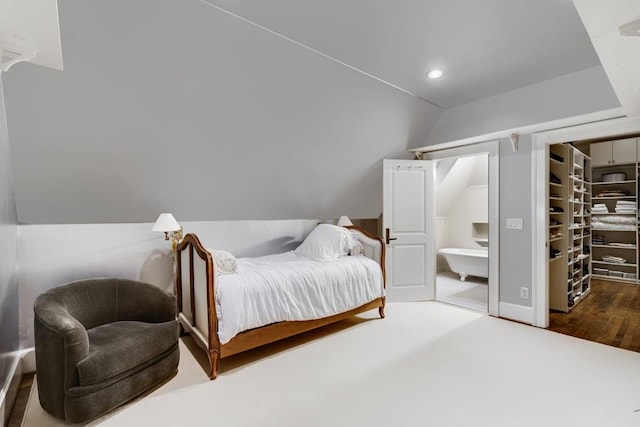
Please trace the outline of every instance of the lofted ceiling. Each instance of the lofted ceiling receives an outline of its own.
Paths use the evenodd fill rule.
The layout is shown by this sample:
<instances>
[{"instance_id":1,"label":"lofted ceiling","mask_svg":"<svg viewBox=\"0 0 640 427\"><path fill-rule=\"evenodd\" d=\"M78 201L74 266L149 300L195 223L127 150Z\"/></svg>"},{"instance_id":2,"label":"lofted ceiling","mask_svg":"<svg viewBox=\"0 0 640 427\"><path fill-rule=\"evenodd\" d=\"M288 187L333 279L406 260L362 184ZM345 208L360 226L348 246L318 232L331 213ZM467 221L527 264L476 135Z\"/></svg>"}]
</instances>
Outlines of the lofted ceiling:
<instances>
[{"instance_id":1,"label":"lofted ceiling","mask_svg":"<svg viewBox=\"0 0 640 427\"><path fill-rule=\"evenodd\" d=\"M484 0L480 1L458 0L322 0L201 0L204 2L273 32L445 109L595 66L600 64L588 35L571 0ZM427 80L424 73L431 68L444 68L447 74L437 80ZM260 64L256 63L255 72L260 73Z\"/></svg>"},{"instance_id":2,"label":"lofted ceiling","mask_svg":"<svg viewBox=\"0 0 640 427\"><path fill-rule=\"evenodd\" d=\"M589 34L609 79L621 103L627 109L627 114L640 115L640 1L635 0L573 0ZM633 31L627 32L621 30L625 27L632 27Z\"/></svg>"}]
</instances>

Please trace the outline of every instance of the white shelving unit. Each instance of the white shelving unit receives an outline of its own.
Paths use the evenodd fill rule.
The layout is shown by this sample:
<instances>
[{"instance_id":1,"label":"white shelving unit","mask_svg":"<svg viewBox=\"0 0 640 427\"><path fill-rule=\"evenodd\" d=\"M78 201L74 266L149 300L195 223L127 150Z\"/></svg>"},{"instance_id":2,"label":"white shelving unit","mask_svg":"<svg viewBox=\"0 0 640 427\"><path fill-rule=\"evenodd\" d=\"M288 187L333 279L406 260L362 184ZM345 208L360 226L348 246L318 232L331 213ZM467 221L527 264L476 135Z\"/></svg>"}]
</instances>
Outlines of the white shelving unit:
<instances>
[{"instance_id":1,"label":"white shelving unit","mask_svg":"<svg viewBox=\"0 0 640 427\"><path fill-rule=\"evenodd\" d=\"M590 158L573 146L566 144L557 144L550 146L548 191L549 233L549 272L550 308L565 312L569 311L590 292L591 270L591 167Z\"/></svg>"},{"instance_id":2,"label":"white shelving unit","mask_svg":"<svg viewBox=\"0 0 640 427\"><path fill-rule=\"evenodd\" d=\"M638 238L637 215L637 187L638 165L633 158L632 163L624 163L617 162L612 165L593 167L592 171L594 179L592 184L594 209L593 216L593 277L636 283L638 278ZM598 212L597 206L606 206L607 213Z\"/></svg>"}]
</instances>

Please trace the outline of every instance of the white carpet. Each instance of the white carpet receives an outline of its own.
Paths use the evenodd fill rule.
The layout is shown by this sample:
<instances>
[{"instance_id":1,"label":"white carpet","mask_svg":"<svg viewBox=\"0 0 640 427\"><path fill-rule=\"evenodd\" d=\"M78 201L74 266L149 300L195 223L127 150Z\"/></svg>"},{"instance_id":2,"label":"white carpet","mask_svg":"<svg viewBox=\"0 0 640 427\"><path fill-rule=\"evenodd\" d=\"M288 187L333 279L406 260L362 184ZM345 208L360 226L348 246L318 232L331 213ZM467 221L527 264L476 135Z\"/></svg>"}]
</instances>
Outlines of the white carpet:
<instances>
[{"instance_id":1,"label":"white carpet","mask_svg":"<svg viewBox=\"0 0 640 427\"><path fill-rule=\"evenodd\" d=\"M153 393L132 403L93 423L102 426L172 426L195 425L248 426L613 426L640 426L640 354L566 336L435 302L387 304L387 319L379 320L374 311L361 316L363 320L332 327L333 333L318 332L222 361L222 375L210 382L189 351L182 345L180 371L175 378ZM59 425L40 408L34 390L28 406L24 426Z\"/></svg>"},{"instance_id":2,"label":"white carpet","mask_svg":"<svg viewBox=\"0 0 640 427\"><path fill-rule=\"evenodd\" d=\"M464 282L460 280L459 274L448 272L439 272L436 277L436 299L439 301L479 311L484 313L488 313L488 280L472 276L468 276Z\"/></svg>"}]
</instances>

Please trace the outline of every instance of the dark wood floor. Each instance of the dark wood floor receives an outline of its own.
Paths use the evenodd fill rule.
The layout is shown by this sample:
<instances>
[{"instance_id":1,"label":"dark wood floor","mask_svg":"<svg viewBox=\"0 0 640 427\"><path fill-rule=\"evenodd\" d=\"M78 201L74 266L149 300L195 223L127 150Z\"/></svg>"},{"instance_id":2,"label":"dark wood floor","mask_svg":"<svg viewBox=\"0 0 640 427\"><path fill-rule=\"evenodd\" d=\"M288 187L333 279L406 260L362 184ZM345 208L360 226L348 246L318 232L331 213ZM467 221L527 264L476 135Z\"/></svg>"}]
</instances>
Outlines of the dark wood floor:
<instances>
[{"instance_id":1,"label":"dark wood floor","mask_svg":"<svg viewBox=\"0 0 640 427\"><path fill-rule=\"evenodd\" d=\"M593 279L592 284L592 289L589 295L568 314L551 311L549 330L633 351L640 352L640 286L618 282Z\"/></svg>"},{"instance_id":2,"label":"dark wood floor","mask_svg":"<svg viewBox=\"0 0 640 427\"><path fill-rule=\"evenodd\" d=\"M20 386L17 396L8 420L7 427L20 427L22 423L31 387L33 383L34 374L24 374Z\"/></svg>"}]
</instances>

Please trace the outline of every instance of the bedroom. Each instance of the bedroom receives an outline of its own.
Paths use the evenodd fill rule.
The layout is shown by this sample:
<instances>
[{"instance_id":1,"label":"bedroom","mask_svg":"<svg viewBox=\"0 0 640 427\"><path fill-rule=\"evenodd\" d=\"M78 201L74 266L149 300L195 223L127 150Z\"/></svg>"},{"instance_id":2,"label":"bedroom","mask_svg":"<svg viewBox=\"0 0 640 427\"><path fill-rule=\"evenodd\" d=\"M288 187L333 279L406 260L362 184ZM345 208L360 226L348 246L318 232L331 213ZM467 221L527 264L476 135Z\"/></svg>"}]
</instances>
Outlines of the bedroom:
<instances>
[{"instance_id":1,"label":"bedroom","mask_svg":"<svg viewBox=\"0 0 640 427\"><path fill-rule=\"evenodd\" d=\"M29 263L23 263L23 283L49 275L51 282L63 279L77 253L62 254L64 242L78 242L82 254L92 247L94 256L120 262L139 249L130 245L162 211L170 210L179 221L333 218L346 214L353 218L377 218L381 211L382 158L412 158L407 149L490 134L494 132L617 108L619 103L598 60L588 67L492 93L445 111L300 45L313 45L313 40L294 42L271 31L199 1L153 7L150 3L58 2L65 71L58 71L21 63L1 75L9 131L11 158L2 151L2 173L13 172L13 180L3 177L5 212L3 222L20 225L20 240L44 269L28 274ZM500 211L503 218L523 218L526 228L535 216L532 206L510 204L510 193L533 192L530 181L532 138L523 130L516 152L506 134L494 136L500 140L502 192ZM532 279L520 271L532 271L532 261L521 252L530 246L530 228L501 238L501 301L514 310L531 311L531 301L522 302L517 291L522 286L532 289ZM43 283L18 288L16 267L9 260L2 285L12 311L19 293L35 293ZM14 349L21 329L29 322L15 320L29 310L28 303L5 324L18 325L5 330ZM107 268L114 273L130 274L136 270L127 264ZM106 269L93 258L87 264ZM16 201L17 217L9 207ZM3 237L11 249L12 236Z\"/></svg>"}]
</instances>

